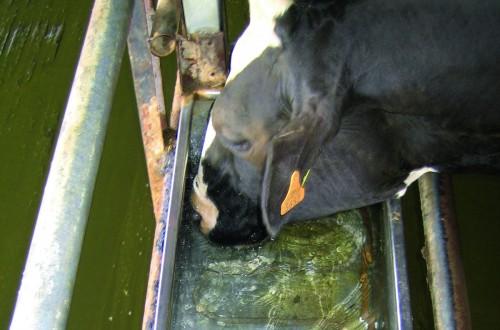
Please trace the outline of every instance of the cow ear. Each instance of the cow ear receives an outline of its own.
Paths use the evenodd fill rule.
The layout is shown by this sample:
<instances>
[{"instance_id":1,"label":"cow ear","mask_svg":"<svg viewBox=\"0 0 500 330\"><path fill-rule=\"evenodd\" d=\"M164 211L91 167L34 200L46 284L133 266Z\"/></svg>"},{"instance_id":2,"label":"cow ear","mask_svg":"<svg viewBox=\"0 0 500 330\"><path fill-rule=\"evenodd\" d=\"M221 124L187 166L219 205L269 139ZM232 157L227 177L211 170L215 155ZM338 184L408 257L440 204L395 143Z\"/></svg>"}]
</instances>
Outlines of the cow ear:
<instances>
[{"instance_id":1,"label":"cow ear","mask_svg":"<svg viewBox=\"0 0 500 330\"><path fill-rule=\"evenodd\" d=\"M306 197L308 193L304 184L310 169L314 170L314 163L326 143L338 132L340 121L334 114L333 108L319 107L315 105L293 119L268 143L265 168L262 187L261 204L263 220L271 237L276 236L282 225L294 220L295 207Z\"/></svg>"}]
</instances>

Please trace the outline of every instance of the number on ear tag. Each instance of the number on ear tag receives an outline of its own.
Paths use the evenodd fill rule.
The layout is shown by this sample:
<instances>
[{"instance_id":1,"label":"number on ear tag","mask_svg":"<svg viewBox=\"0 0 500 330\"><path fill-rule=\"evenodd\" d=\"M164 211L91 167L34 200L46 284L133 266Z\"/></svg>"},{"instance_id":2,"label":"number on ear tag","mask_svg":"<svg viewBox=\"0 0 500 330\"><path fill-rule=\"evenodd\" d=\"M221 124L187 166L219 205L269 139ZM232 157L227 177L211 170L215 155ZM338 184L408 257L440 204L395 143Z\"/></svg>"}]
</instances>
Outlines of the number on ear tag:
<instances>
[{"instance_id":1,"label":"number on ear tag","mask_svg":"<svg viewBox=\"0 0 500 330\"><path fill-rule=\"evenodd\" d=\"M300 172L297 170L295 170L292 175L290 179L290 185L286 196L281 206L281 215L284 215L301 202L302 202L305 196L305 189L300 181Z\"/></svg>"}]
</instances>

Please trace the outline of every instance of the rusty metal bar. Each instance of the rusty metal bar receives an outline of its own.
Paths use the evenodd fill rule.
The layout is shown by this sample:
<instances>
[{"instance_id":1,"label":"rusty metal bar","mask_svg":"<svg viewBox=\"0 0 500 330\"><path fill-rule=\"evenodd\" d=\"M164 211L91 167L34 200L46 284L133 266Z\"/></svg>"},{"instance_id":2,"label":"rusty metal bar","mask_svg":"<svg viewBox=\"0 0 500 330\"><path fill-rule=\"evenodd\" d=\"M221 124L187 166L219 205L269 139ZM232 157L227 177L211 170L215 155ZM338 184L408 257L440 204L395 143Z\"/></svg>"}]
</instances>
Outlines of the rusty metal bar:
<instances>
[{"instance_id":1,"label":"rusty metal bar","mask_svg":"<svg viewBox=\"0 0 500 330\"><path fill-rule=\"evenodd\" d=\"M461 251L454 206L451 182L449 176L435 173L427 173L419 179L419 184L425 240L425 256L427 267L428 279L433 307L434 320L436 329L471 329L471 321L464 273L461 255Z\"/></svg>"},{"instance_id":2,"label":"rusty metal bar","mask_svg":"<svg viewBox=\"0 0 500 330\"><path fill-rule=\"evenodd\" d=\"M152 26L151 17L153 12L151 0L135 0L135 2L128 39L128 48L133 78L142 136L156 223L153 249L151 259L143 318L143 329L150 329L154 321L158 299L158 286L160 275L160 269L164 251L163 242L166 229L166 224L163 214L165 206L164 201L170 198L169 191L175 154L175 145L176 141L175 132L166 129L166 124L164 100L159 59L150 52L148 45L148 36Z\"/></svg>"},{"instance_id":3,"label":"rusty metal bar","mask_svg":"<svg viewBox=\"0 0 500 330\"><path fill-rule=\"evenodd\" d=\"M155 198L155 213L157 222L143 322L143 329L165 329L168 323L175 252L177 241L177 230L182 204L182 198L184 191L184 179L187 156L189 125L194 99L200 90L200 97L212 98L219 93L211 89L222 86L223 81L214 83L214 78L222 77L225 81L225 63L218 58L225 59L224 48L220 44L220 0L183 0L184 16L189 23L183 24L189 33L198 33L194 40L202 40L201 44L208 47L199 47L189 57L190 71L181 66L182 77L188 76L183 72L196 73L196 79L186 78L198 82L195 88L187 88L179 72L176 83L176 87L170 119L170 127L177 131L177 138L172 130L167 131L169 137L165 143L167 147L163 158L158 159L154 151L159 149L151 146L161 144L148 142L152 135L160 135L156 118L151 125L148 120L155 116L155 106L149 97L142 97L138 104L140 111L143 130L143 137L148 163L148 171L153 172L154 181L158 182L158 165L163 163L163 182L154 185L162 188L162 198L160 203ZM177 31L177 12L172 12L179 3L175 0L168 0L159 4L154 24L154 30L147 35L155 35L157 29L166 29L172 33ZM144 0L145 13L137 8L137 16L149 18L154 15L150 0ZM129 37L129 46L141 43L140 48L144 51L145 35L139 35L132 41ZM139 57L150 58L145 53L139 53L135 56L131 53L132 67L137 66L141 68ZM152 31L152 21L148 20L147 29L138 25L131 27L131 31ZM189 35L185 38L177 35L177 45L183 40L191 40ZM212 40L213 36L212 32L217 32L219 39ZM204 48L218 51L216 56ZM150 44L152 53L156 52L154 45ZM148 72L146 80L150 80L152 74ZM141 84L136 84L136 89L142 89ZM136 78L134 73L134 80L141 80L140 75ZM224 74L217 74L221 69ZM218 65L212 66L212 61ZM153 90L150 86L145 89ZM151 187L155 191L159 190ZM140 43L139 38L143 39Z\"/></svg>"},{"instance_id":4,"label":"rusty metal bar","mask_svg":"<svg viewBox=\"0 0 500 330\"><path fill-rule=\"evenodd\" d=\"M130 16L132 9L132 1L114 0L96 0L93 9L65 112L45 188L11 324L11 329L65 329L86 226L111 107L125 45Z\"/></svg>"},{"instance_id":5,"label":"rusty metal bar","mask_svg":"<svg viewBox=\"0 0 500 330\"><path fill-rule=\"evenodd\" d=\"M163 89L161 79L154 79L158 76L161 77L159 59L150 53L147 42L148 30L147 17L145 9L145 4L140 0L136 0L135 3L127 43L133 78L137 104L138 108L142 135L146 158L149 180L153 202L155 216L158 221L161 215L162 196L163 190L162 184L163 180L164 143L162 134L166 126L165 112L164 107ZM151 2L147 0L144 2Z\"/></svg>"}]
</instances>

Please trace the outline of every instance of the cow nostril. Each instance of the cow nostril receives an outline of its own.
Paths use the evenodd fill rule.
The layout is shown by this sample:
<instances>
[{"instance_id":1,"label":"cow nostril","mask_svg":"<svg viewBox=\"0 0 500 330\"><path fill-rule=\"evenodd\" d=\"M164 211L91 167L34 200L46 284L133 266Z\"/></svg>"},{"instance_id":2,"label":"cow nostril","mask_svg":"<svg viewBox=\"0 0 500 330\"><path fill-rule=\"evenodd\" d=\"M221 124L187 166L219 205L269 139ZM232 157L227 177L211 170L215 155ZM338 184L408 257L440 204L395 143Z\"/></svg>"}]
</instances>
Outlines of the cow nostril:
<instances>
[{"instance_id":1,"label":"cow nostril","mask_svg":"<svg viewBox=\"0 0 500 330\"><path fill-rule=\"evenodd\" d=\"M200 222L201 222L202 218L202 217L198 212L194 211L192 213L192 217L191 217L193 221Z\"/></svg>"}]
</instances>

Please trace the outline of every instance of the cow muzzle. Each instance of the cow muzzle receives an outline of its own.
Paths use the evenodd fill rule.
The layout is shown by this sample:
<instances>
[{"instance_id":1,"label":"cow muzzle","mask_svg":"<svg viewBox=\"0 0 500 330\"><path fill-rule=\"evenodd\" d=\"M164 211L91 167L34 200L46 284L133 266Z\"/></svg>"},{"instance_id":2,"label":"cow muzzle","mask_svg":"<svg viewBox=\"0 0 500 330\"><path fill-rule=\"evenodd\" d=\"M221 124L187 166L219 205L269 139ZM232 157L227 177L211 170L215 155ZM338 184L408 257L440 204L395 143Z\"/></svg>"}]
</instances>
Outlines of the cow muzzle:
<instances>
[{"instance_id":1,"label":"cow muzzle","mask_svg":"<svg viewBox=\"0 0 500 330\"><path fill-rule=\"evenodd\" d=\"M215 227L219 213L219 212L215 204L208 198L207 193L207 186L200 177L200 175L197 175L194 180L193 187L193 192L191 196L191 201L194 209L201 217L200 225L200 229L203 234L208 235L211 230Z\"/></svg>"},{"instance_id":2,"label":"cow muzzle","mask_svg":"<svg viewBox=\"0 0 500 330\"><path fill-rule=\"evenodd\" d=\"M191 196L191 200L194 210L201 216L200 227L201 232L207 236L212 242L224 245L256 244L264 240L268 235L261 218L258 206L242 195L234 192L229 186L225 185L225 193L221 191L221 195L213 200L207 192L209 189L207 185L203 180L203 175L198 174L193 183L193 192ZM219 207L216 206L221 203L224 203ZM221 200L216 200L220 196Z\"/></svg>"}]
</instances>

